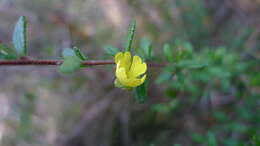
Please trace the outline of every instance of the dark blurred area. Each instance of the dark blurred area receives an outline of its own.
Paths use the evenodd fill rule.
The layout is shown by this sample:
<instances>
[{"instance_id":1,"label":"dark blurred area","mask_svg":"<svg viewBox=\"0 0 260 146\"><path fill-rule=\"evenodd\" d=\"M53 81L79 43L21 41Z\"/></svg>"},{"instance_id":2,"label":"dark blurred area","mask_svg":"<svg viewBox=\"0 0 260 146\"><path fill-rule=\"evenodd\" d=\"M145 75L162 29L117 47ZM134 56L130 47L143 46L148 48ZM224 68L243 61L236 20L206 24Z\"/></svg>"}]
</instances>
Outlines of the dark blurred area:
<instances>
[{"instance_id":1,"label":"dark blurred area","mask_svg":"<svg viewBox=\"0 0 260 146\"><path fill-rule=\"evenodd\" d=\"M134 42L136 48L143 37L150 38L159 61L164 60L161 53L163 44L168 43L176 48L193 48L193 52L197 58L212 63L210 67L192 72L183 71L177 74L173 80L163 80L166 75L163 68L150 68L148 99L145 104L139 104L134 101L131 92L120 89L114 87L114 70L112 66L90 67L69 75L64 75L58 72L56 67L45 66L7 67L0 67L0 146L152 146L255 146L260 145L260 102L259 98L260 88L259 60L260 56L260 0L0 0L0 39L2 43L11 44L13 28L20 15L26 16L29 21L29 43L30 56L41 59L61 59L61 52L63 48L77 46L91 59L113 59L104 53L103 46L110 45L122 48L131 19L137 19L137 31Z\"/></svg>"}]
</instances>

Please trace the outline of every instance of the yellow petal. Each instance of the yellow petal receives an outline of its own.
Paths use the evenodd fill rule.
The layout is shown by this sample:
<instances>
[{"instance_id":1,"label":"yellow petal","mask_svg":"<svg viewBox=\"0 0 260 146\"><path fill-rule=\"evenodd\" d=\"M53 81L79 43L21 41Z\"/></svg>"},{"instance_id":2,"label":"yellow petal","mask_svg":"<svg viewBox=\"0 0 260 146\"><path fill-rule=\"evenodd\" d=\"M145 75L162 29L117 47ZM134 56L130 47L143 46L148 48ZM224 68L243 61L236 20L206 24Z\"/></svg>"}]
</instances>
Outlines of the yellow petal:
<instances>
[{"instance_id":1,"label":"yellow petal","mask_svg":"<svg viewBox=\"0 0 260 146\"><path fill-rule=\"evenodd\" d=\"M144 75L141 79L137 78L132 78L128 79L126 84L127 84L128 87L136 87L144 83L145 79L146 79L146 75Z\"/></svg>"},{"instance_id":2,"label":"yellow petal","mask_svg":"<svg viewBox=\"0 0 260 146\"><path fill-rule=\"evenodd\" d=\"M141 79L137 79L139 80L138 83L138 85L137 83L135 87L140 85L144 83L145 80L147 75L144 75Z\"/></svg>"},{"instance_id":3,"label":"yellow petal","mask_svg":"<svg viewBox=\"0 0 260 146\"><path fill-rule=\"evenodd\" d=\"M142 62L142 59L138 56L134 56L133 59L133 61L130 69L128 73L127 73L130 78L133 77L137 77L145 73L147 69L147 64Z\"/></svg>"},{"instance_id":4,"label":"yellow petal","mask_svg":"<svg viewBox=\"0 0 260 146\"><path fill-rule=\"evenodd\" d=\"M145 80L147 75L144 75L141 79L141 84L144 83Z\"/></svg>"},{"instance_id":5,"label":"yellow petal","mask_svg":"<svg viewBox=\"0 0 260 146\"><path fill-rule=\"evenodd\" d=\"M122 59L123 55L123 54L124 53L120 52L116 54L114 58L116 65L118 62L118 61Z\"/></svg>"},{"instance_id":6,"label":"yellow petal","mask_svg":"<svg viewBox=\"0 0 260 146\"><path fill-rule=\"evenodd\" d=\"M144 83L145 79L146 79L146 75L141 78L142 79L136 78L127 78L121 79L123 78L119 79L118 77L119 82L124 86L129 87L136 87Z\"/></svg>"},{"instance_id":7,"label":"yellow petal","mask_svg":"<svg viewBox=\"0 0 260 146\"><path fill-rule=\"evenodd\" d=\"M119 60L119 63L117 65L116 72L116 76L119 83L126 87L136 87L140 85L145 81L146 77L146 75L144 75L141 79L139 78L128 78L126 74L125 68L120 68L120 66L121 62Z\"/></svg>"},{"instance_id":8,"label":"yellow petal","mask_svg":"<svg viewBox=\"0 0 260 146\"><path fill-rule=\"evenodd\" d=\"M116 69L116 81L120 83L123 86L127 88L137 87L138 86L144 83L145 79L146 79L146 75L145 75L141 78L139 78L139 76L145 73L147 69L147 66L145 62L144 64L139 56L134 56L132 61L131 59L131 53L129 52L124 52L126 53L119 52L121 53L117 53L115 57Z\"/></svg>"},{"instance_id":9,"label":"yellow petal","mask_svg":"<svg viewBox=\"0 0 260 146\"><path fill-rule=\"evenodd\" d=\"M121 63L120 60L117 65L116 72L116 76L119 80L120 82L124 80L126 80L127 77L125 68L121 68L123 67L120 68Z\"/></svg>"},{"instance_id":10,"label":"yellow petal","mask_svg":"<svg viewBox=\"0 0 260 146\"><path fill-rule=\"evenodd\" d=\"M122 68L123 66L126 70L127 72L129 70L132 62L130 61L132 61L131 57L131 53L130 52L126 52L125 51L124 56L121 63L122 63L121 66Z\"/></svg>"},{"instance_id":11,"label":"yellow petal","mask_svg":"<svg viewBox=\"0 0 260 146\"><path fill-rule=\"evenodd\" d=\"M123 52L125 53L120 52L116 54L115 57L115 62L117 65L120 60L121 64L120 62L120 68L122 67L126 69L126 71L128 71L131 65L131 53L129 52Z\"/></svg>"}]
</instances>

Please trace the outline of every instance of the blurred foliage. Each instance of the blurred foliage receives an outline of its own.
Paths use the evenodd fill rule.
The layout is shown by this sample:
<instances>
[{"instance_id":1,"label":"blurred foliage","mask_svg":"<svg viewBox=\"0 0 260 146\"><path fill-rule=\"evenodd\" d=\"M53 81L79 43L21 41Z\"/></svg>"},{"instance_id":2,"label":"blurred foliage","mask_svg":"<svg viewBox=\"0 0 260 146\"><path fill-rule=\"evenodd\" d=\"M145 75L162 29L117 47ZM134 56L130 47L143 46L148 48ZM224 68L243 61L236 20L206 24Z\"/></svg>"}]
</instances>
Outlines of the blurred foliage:
<instances>
[{"instance_id":1,"label":"blurred foliage","mask_svg":"<svg viewBox=\"0 0 260 146\"><path fill-rule=\"evenodd\" d=\"M204 136L194 132L192 136L195 142L215 146L217 143L214 134L222 133L226 133L227 137L222 136L218 141L222 145L245 145L253 142L251 138L255 135L259 135L259 112L258 104L259 98L259 94L252 93L251 89L255 87L250 85L250 81L258 75L254 62L245 62L238 53L227 51L227 49L223 47L212 49L203 49L197 53L193 52L191 48L182 47L184 46L192 46L185 43L181 46L177 45L173 54L176 55L171 58L180 58L175 61L175 65L165 68L163 72L158 77L156 81L157 84L167 84L167 88L164 93L169 97L168 102L164 104L156 104L151 107L153 111L161 112L168 115L174 114L174 111L185 110L185 107L192 107L197 110L201 110L202 114L206 112L209 117L215 123L207 129L212 129L210 133ZM247 141L228 137L230 134L234 134L246 137L251 140ZM235 118L230 119L229 114L236 114ZM240 105L233 104L237 102L242 103ZM244 109L246 113L240 112ZM211 109L208 107L211 103ZM183 98L184 94L187 98ZM201 106L202 109L197 109ZM250 123L250 126L246 123Z\"/></svg>"}]
</instances>

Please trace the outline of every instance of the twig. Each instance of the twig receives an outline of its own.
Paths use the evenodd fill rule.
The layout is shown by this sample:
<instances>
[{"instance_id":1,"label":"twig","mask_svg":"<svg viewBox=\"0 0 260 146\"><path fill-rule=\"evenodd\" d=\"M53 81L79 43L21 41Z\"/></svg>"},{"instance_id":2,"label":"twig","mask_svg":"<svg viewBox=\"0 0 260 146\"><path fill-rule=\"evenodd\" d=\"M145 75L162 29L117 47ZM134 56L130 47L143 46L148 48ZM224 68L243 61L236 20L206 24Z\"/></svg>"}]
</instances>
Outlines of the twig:
<instances>
[{"instance_id":1,"label":"twig","mask_svg":"<svg viewBox=\"0 0 260 146\"><path fill-rule=\"evenodd\" d=\"M41 66L46 65L61 65L63 62L63 60L47 60L29 59L20 59L18 60L0 60L0 66L12 66L29 65L33 65L37 66L37 65ZM109 61L101 60L90 60L82 62L82 65L90 66L103 65L111 65L115 64L114 61L108 60ZM168 64L167 63L163 63L147 62L148 66L155 67L164 67Z\"/></svg>"}]
</instances>

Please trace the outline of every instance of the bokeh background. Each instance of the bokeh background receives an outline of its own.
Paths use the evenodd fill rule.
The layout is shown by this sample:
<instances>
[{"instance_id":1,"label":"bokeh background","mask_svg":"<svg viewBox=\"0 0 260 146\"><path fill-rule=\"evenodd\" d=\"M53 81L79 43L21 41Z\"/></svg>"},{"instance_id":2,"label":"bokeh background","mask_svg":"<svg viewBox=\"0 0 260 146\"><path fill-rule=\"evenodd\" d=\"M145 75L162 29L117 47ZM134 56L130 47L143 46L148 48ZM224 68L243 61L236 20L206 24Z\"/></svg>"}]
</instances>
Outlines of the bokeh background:
<instances>
[{"instance_id":1,"label":"bokeh background","mask_svg":"<svg viewBox=\"0 0 260 146\"><path fill-rule=\"evenodd\" d=\"M148 91L149 97L145 104L139 104L134 101L132 93L114 87L114 75L113 66L102 66L86 68L70 75L64 75L58 72L57 67L44 66L8 67L0 67L0 146L139 146L208 146L244 146L259 145L260 137L260 108L259 94L260 88L259 64L260 54L259 50L260 44L260 0L254 0L0 0L0 38L1 42L11 45L12 32L15 24L20 15L26 16L29 21L29 46L30 56L37 58L54 59L61 58L62 49L73 46L78 46L91 59L113 59L103 51L104 46L111 45L122 48L131 19L137 19L137 31L134 43L137 48L143 37L149 38L152 42L155 54L160 60L164 60L162 53L163 44L168 43L176 48L189 47L197 57L214 62L214 66L202 70L186 73L178 74L178 79L165 80L164 68L156 68L150 69L150 79Z\"/></svg>"}]
</instances>

